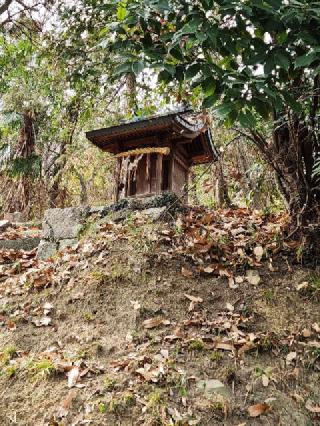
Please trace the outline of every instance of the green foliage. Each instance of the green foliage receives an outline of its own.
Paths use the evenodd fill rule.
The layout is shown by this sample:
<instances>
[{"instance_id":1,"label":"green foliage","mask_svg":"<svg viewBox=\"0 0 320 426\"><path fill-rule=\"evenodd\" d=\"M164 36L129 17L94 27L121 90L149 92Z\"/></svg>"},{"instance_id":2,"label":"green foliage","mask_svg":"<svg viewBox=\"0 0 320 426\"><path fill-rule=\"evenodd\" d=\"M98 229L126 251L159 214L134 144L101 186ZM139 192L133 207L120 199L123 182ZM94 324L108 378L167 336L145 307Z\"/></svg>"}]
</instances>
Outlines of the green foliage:
<instances>
[{"instance_id":1,"label":"green foliage","mask_svg":"<svg viewBox=\"0 0 320 426\"><path fill-rule=\"evenodd\" d=\"M44 378L45 379L55 374L56 370L56 368L54 364L51 360L45 358L37 361L32 361L30 362L29 369L30 373L36 377Z\"/></svg>"},{"instance_id":2,"label":"green foliage","mask_svg":"<svg viewBox=\"0 0 320 426\"><path fill-rule=\"evenodd\" d=\"M99 412L103 414L104 413L107 411L107 405L104 403L100 403L99 402L98 407Z\"/></svg>"},{"instance_id":3,"label":"green foliage","mask_svg":"<svg viewBox=\"0 0 320 426\"><path fill-rule=\"evenodd\" d=\"M189 343L188 348L189 350L196 351L203 351L205 348L205 346L203 341L198 339L199 340L194 340Z\"/></svg>"},{"instance_id":4,"label":"green foliage","mask_svg":"<svg viewBox=\"0 0 320 426\"><path fill-rule=\"evenodd\" d=\"M37 155L32 155L26 158L17 157L11 160L7 163L6 168L7 175L13 178L17 178L22 176L27 177L34 179L39 178L41 174L41 158Z\"/></svg>"},{"instance_id":5,"label":"green foliage","mask_svg":"<svg viewBox=\"0 0 320 426\"><path fill-rule=\"evenodd\" d=\"M13 365L9 366L8 366L5 371L6 375L10 378L15 376L17 372L17 366Z\"/></svg>"},{"instance_id":6,"label":"green foliage","mask_svg":"<svg viewBox=\"0 0 320 426\"><path fill-rule=\"evenodd\" d=\"M159 78L168 82L177 82L187 84L193 89L201 87L204 107L215 107L214 111L218 118L230 125L237 121L243 127L253 129L259 117L266 118L274 111L280 114L288 107L297 114L310 109L310 97L301 98L300 84L312 85L320 70L320 50L319 46L320 10L318 3L304 0L285 3L279 0L246 2L239 3L232 0L194 2L190 0L183 2L173 0L166 2L159 0L133 0L127 3L125 11L118 20L117 33L118 37L113 49L125 59L125 67L142 61L145 66L159 70ZM128 72L123 67L117 72ZM141 71L138 66L136 72Z\"/></svg>"}]
</instances>

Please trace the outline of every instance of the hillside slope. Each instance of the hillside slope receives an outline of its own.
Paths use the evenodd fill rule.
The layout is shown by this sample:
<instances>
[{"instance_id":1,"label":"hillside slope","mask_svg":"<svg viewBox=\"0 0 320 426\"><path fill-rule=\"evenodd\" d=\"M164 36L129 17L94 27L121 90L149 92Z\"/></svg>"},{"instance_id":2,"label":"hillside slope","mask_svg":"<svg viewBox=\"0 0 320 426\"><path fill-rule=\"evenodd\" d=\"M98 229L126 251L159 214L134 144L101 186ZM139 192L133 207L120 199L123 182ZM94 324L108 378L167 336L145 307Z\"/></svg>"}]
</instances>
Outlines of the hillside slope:
<instances>
[{"instance_id":1,"label":"hillside slope","mask_svg":"<svg viewBox=\"0 0 320 426\"><path fill-rule=\"evenodd\" d=\"M138 213L117 224L106 220L90 227L87 234L75 250L66 251L48 262L36 262L33 253L2 253L0 296L0 425L234 425L320 425L320 396L318 391L320 374L320 315L319 308L320 280L314 271L293 264L299 248L294 240L283 244L281 233L286 219L243 210L229 210L214 213L198 209L190 212L174 221L153 223Z\"/></svg>"}]
</instances>

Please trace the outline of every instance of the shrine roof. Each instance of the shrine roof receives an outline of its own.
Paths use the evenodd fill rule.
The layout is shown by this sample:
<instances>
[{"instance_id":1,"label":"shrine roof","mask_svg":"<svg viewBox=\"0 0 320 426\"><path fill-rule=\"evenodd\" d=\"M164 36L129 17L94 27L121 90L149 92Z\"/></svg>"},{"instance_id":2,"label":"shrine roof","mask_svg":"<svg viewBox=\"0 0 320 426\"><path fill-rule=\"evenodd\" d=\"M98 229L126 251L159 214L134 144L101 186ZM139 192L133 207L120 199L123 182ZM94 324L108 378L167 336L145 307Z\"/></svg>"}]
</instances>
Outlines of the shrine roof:
<instances>
[{"instance_id":1,"label":"shrine roof","mask_svg":"<svg viewBox=\"0 0 320 426\"><path fill-rule=\"evenodd\" d=\"M109 127L86 132L86 137L95 145L103 150L114 154L122 151L126 151L134 143L136 147L141 146L153 145L156 141L170 140L172 144L184 140L190 140L195 142L199 139L207 146L208 156L209 160L218 158L218 153L213 143L211 131L208 127L203 114L197 114L189 109L180 109L168 113L155 115L148 117L140 117Z\"/></svg>"}]
</instances>

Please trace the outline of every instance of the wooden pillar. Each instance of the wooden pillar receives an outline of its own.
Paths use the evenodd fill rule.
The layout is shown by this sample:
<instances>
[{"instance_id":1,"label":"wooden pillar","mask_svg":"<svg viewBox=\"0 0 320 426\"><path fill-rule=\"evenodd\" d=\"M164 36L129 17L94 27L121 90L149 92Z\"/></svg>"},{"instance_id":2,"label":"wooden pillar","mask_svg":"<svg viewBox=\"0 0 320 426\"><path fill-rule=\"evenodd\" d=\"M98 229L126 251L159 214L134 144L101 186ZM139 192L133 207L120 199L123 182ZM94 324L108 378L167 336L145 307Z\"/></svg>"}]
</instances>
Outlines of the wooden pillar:
<instances>
[{"instance_id":1,"label":"wooden pillar","mask_svg":"<svg viewBox=\"0 0 320 426\"><path fill-rule=\"evenodd\" d=\"M168 179L169 183L168 187L169 191L173 191L174 187L173 183L174 177L175 160L174 159L174 147L172 147L170 154L170 162L169 171L169 175Z\"/></svg>"},{"instance_id":2,"label":"wooden pillar","mask_svg":"<svg viewBox=\"0 0 320 426\"><path fill-rule=\"evenodd\" d=\"M148 189L149 195L151 192L151 178L152 174L151 165L151 159L150 154L147 154L146 157L146 177L148 185Z\"/></svg>"},{"instance_id":3,"label":"wooden pillar","mask_svg":"<svg viewBox=\"0 0 320 426\"><path fill-rule=\"evenodd\" d=\"M119 200L119 186L120 182L119 181L120 177L121 165L121 160L119 157L116 162L116 166L115 181L114 196L115 202L118 202Z\"/></svg>"},{"instance_id":4,"label":"wooden pillar","mask_svg":"<svg viewBox=\"0 0 320 426\"><path fill-rule=\"evenodd\" d=\"M163 158L162 154L158 154L157 156L156 169L156 193L159 194L161 193L162 183L162 172Z\"/></svg>"}]
</instances>

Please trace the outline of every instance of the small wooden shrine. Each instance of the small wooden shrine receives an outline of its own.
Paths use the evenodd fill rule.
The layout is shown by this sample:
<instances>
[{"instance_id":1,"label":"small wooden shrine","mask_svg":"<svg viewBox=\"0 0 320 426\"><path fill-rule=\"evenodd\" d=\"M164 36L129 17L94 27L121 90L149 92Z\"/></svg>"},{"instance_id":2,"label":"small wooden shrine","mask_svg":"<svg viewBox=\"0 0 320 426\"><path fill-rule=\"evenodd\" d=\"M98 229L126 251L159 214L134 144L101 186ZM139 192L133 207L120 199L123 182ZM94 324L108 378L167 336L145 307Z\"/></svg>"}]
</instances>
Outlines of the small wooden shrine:
<instances>
[{"instance_id":1,"label":"small wooden shrine","mask_svg":"<svg viewBox=\"0 0 320 426\"><path fill-rule=\"evenodd\" d=\"M141 197L154 195L166 191L170 191L180 196L184 194L187 187L189 168L193 165L206 163L217 160L218 153L213 143L211 133L201 116L188 111L181 111L123 123L117 126L95 130L86 133L86 137L99 148L114 155L117 160L115 201L128 197Z\"/></svg>"}]
</instances>

